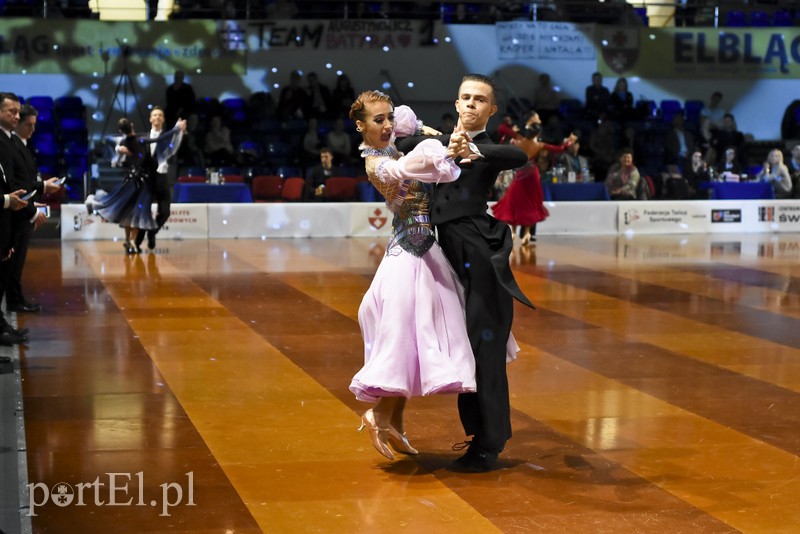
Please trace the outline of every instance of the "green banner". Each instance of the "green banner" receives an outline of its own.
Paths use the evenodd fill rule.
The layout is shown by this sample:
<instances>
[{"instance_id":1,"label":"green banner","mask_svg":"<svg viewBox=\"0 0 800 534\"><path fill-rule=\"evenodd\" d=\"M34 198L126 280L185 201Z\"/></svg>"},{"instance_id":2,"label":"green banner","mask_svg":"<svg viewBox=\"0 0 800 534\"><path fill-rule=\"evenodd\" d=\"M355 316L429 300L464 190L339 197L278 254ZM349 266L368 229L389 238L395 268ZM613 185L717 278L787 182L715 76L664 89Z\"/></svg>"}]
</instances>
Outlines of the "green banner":
<instances>
[{"instance_id":1,"label":"green banner","mask_svg":"<svg viewBox=\"0 0 800 534\"><path fill-rule=\"evenodd\" d=\"M117 73L127 66L131 74L171 74L180 69L190 73L219 74L244 74L246 68L244 44L237 32L230 30L224 21L118 22L110 22L94 20L53 20L2 18L0 22L0 73L91 74Z\"/></svg>"},{"instance_id":2,"label":"green banner","mask_svg":"<svg viewBox=\"0 0 800 534\"><path fill-rule=\"evenodd\" d=\"M794 79L800 77L800 28L630 28L597 26L597 47L602 53L598 55L598 70L606 76L638 76L651 79L666 78L701 79L737 79L760 78Z\"/></svg>"}]
</instances>

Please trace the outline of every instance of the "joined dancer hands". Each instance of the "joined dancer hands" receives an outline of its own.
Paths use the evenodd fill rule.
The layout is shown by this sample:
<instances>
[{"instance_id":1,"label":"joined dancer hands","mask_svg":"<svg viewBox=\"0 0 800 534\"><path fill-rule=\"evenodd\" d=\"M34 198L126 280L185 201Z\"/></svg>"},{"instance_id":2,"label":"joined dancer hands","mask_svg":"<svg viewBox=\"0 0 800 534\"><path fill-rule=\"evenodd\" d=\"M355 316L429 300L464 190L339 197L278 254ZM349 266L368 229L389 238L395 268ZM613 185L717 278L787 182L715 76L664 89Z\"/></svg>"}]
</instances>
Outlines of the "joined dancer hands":
<instances>
[{"instance_id":1,"label":"joined dancer hands","mask_svg":"<svg viewBox=\"0 0 800 534\"><path fill-rule=\"evenodd\" d=\"M452 158L458 157L462 158L459 164L469 164L474 160L479 158L480 154L476 152L476 148L468 134L462 131L458 131L451 134L447 150L448 156Z\"/></svg>"}]
</instances>

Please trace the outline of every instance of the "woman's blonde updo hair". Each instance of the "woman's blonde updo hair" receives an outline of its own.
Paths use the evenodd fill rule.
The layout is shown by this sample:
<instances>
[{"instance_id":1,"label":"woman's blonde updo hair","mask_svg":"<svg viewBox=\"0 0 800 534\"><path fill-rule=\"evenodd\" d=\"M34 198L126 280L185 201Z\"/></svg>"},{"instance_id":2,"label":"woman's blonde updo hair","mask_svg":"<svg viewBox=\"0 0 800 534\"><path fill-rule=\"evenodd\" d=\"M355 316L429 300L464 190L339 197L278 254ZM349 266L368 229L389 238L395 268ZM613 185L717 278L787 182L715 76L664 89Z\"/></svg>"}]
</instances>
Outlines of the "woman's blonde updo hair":
<instances>
[{"instance_id":1,"label":"woman's blonde updo hair","mask_svg":"<svg viewBox=\"0 0 800 534\"><path fill-rule=\"evenodd\" d=\"M366 117L366 105L375 102L388 102L392 107L394 107L390 97L384 93L376 90L362 92L351 106L349 114L349 118L354 121L356 120L365 121Z\"/></svg>"}]
</instances>

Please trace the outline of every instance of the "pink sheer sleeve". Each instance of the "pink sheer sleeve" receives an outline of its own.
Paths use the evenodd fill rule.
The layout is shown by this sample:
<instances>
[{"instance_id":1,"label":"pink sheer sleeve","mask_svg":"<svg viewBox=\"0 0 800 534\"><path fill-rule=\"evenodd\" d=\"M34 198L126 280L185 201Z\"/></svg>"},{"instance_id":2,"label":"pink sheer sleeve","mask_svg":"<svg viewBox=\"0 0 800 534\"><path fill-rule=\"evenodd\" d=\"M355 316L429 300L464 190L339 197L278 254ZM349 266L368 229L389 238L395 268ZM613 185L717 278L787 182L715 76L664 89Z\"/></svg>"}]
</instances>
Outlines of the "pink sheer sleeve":
<instances>
[{"instance_id":1,"label":"pink sheer sleeve","mask_svg":"<svg viewBox=\"0 0 800 534\"><path fill-rule=\"evenodd\" d=\"M413 110L409 107L405 105L399 105L394 110L394 132L397 137L405 137L413 135L419 132L422 126L421 121L418 120Z\"/></svg>"},{"instance_id":2,"label":"pink sheer sleeve","mask_svg":"<svg viewBox=\"0 0 800 534\"><path fill-rule=\"evenodd\" d=\"M409 153L397 160L387 159L381 161L376 171L377 178L384 182L412 179L428 183L451 182L457 179L460 175L461 170L452 159L447 157L447 149L440 141L433 139L426 139L420 143Z\"/></svg>"}]
</instances>

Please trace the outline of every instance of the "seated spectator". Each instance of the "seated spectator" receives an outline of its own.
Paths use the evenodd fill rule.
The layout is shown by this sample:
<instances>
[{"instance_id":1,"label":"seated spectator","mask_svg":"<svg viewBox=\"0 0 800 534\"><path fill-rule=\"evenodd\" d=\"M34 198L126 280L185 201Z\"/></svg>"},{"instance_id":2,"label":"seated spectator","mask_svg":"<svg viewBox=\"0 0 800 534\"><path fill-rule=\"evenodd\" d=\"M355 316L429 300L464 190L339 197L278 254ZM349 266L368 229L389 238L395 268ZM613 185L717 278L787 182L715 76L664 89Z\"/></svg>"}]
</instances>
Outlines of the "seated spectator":
<instances>
[{"instance_id":1,"label":"seated spectator","mask_svg":"<svg viewBox=\"0 0 800 534\"><path fill-rule=\"evenodd\" d=\"M577 139L566 148L565 152L560 155L557 161L559 165L563 166L567 175L573 171L580 181L587 182L594 181L589 169L589 165L587 159L579 153L580 149L580 141Z\"/></svg>"},{"instance_id":2,"label":"seated spectator","mask_svg":"<svg viewBox=\"0 0 800 534\"><path fill-rule=\"evenodd\" d=\"M682 168L688 165L691 154L695 146L695 142L693 134L685 130L684 125L684 119L682 114L676 114L672 120L672 128L668 131L664 140L664 165L676 165Z\"/></svg>"},{"instance_id":3,"label":"seated spectator","mask_svg":"<svg viewBox=\"0 0 800 534\"><path fill-rule=\"evenodd\" d=\"M744 168L744 163L740 157L744 155L745 137L738 129L734 116L729 113L725 113L723 120L722 128L718 130L713 131L709 151L711 152L707 156L707 161L715 161L722 163L724 154L728 148L734 148L738 165Z\"/></svg>"},{"instance_id":4,"label":"seated spectator","mask_svg":"<svg viewBox=\"0 0 800 534\"><path fill-rule=\"evenodd\" d=\"M717 178L714 168L705 161L701 152L697 150L692 153L690 164L682 168L682 176L686 179L689 189L689 196L696 199L703 198L708 198L708 193L703 191L702 184L713 181Z\"/></svg>"},{"instance_id":5,"label":"seated spectator","mask_svg":"<svg viewBox=\"0 0 800 534\"><path fill-rule=\"evenodd\" d=\"M223 125L221 117L216 115L211 118L209 128L205 135L203 150L207 165L214 167L224 166L233 164L235 159L235 151L231 142L230 131L227 127Z\"/></svg>"},{"instance_id":6,"label":"seated spectator","mask_svg":"<svg viewBox=\"0 0 800 534\"><path fill-rule=\"evenodd\" d=\"M618 161L609 170L605 183L612 200L636 200L638 196L639 185L641 178L638 170L634 164L632 150L625 148L620 151Z\"/></svg>"},{"instance_id":7,"label":"seated spectator","mask_svg":"<svg viewBox=\"0 0 800 534\"><path fill-rule=\"evenodd\" d=\"M605 117L608 112L610 100L610 91L603 84L603 75L596 71L592 76L592 80L591 85L586 88L585 95L585 108L588 119L596 120Z\"/></svg>"},{"instance_id":8,"label":"seated spectator","mask_svg":"<svg viewBox=\"0 0 800 534\"><path fill-rule=\"evenodd\" d=\"M334 128L328 134L326 138L326 143L333 153L339 165L350 165L352 160L352 147L351 138L345 127L345 123L343 119L337 119L334 124Z\"/></svg>"},{"instance_id":9,"label":"seated spectator","mask_svg":"<svg viewBox=\"0 0 800 534\"><path fill-rule=\"evenodd\" d=\"M734 179L738 181L743 171L743 167L739 164L736 151L734 148L728 148L724 154L724 160L716 167L717 173L723 181Z\"/></svg>"},{"instance_id":10,"label":"seated spectator","mask_svg":"<svg viewBox=\"0 0 800 534\"><path fill-rule=\"evenodd\" d=\"M176 155L177 161L179 167L205 167L205 157L203 152L204 144L204 137L197 113L191 113L186 120L186 126L181 143Z\"/></svg>"},{"instance_id":11,"label":"seated spectator","mask_svg":"<svg viewBox=\"0 0 800 534\"><path fill-rule=\"evenodd\" d=\"M789 170L793 185L793 198L800 198L800 144L794 145L791 151L791 158L788 164Z\"/></svg>"},{"instance_id":12,"label":"seated spectator","mask_svg":"<svg viewBox=\"0 0 800 534\"><path fill-rule=\"evenodd\" d=\"M788 167L784 164L782 151L778 149L774 149L769 152L767 159L757 177L758 180L767 182L772 185L776 198L784 199L792 197L792 181Z\"/></svg>"},{"instance_id":13,"label":"seated spectator","mask_svg":"<svg viewBox=\"0 0 800 534\"><path fill-rule=\"evenodd\" d=\"M319 156L320 164L310 167L306 172L304 200L309 201L324 201L325 197L324 185L327 178L341 173L341 170L333 165L333 153L329 147L322 147L319 152Z\"/></svg>"}]
</instances>

